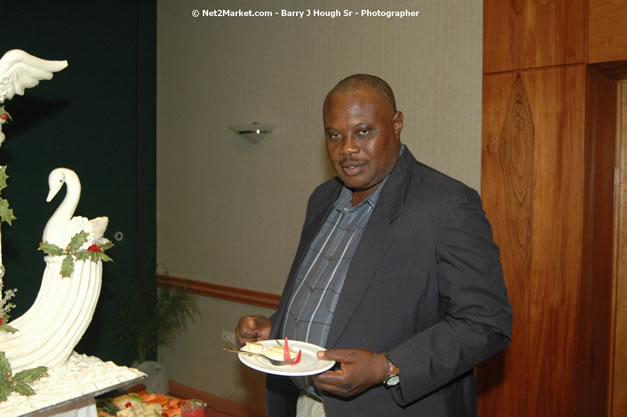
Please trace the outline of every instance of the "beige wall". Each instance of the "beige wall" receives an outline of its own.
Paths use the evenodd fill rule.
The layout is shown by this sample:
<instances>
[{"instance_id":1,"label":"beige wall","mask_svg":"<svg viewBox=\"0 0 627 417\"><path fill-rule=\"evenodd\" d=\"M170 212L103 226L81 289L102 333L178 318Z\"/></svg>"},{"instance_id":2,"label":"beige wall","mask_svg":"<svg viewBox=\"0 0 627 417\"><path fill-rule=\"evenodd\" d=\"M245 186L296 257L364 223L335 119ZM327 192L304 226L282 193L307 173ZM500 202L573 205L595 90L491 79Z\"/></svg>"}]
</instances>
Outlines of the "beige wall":
<instances>
[{"instance_id":1,"label":"beige wall","mask_svg":"<svg viewBox=\"0 0 627 417\"><path fill-rule=\"evenodd\" d=\"M281 291L297 243L308 196L314 187L331 175L324 153L320 106L326 93L339 79L356 72L374 73L387 80L395 91L399 109L405 113L403 139L417 158L477 188L480 182L481 52L482 6L480 1L454 0L393 1L357 0L312 1L250 0L196 1L158 0L158 261L174 276L277 293ZM204 334L201 344L182 342L173 350L161 352L160 359L170 368L171 379L235 400L249 399L248 389L242 386L242 371L234 359L219 351L220 329L232 329L238 316L255 310L248 306L202 298L203 317L194 330ZM419 17L396 18L374 17L309 18L267 17L191 17L194 9L310 10L314 8L322 10L349 9L420 10ZM273 135L256 146L230 131L228 125L256 121L277 124Z\"/></svg>"}]
</instances>

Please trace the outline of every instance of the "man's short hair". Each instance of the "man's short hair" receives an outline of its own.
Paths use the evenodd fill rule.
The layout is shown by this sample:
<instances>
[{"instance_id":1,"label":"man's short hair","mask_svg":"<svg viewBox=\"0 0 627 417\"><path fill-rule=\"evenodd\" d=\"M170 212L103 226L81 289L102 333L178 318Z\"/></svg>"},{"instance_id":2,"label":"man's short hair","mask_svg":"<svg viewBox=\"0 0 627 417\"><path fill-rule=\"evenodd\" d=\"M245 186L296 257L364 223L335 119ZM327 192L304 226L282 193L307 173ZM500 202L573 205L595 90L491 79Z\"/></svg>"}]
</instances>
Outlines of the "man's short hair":
<instances>
[{"instance_id":1,"label":"man's short hair","mask_svg":"<svg viewBox=\"0 0 627 417\"><path fill-rule=\"evenodd\" d=\"M390 105L395 114L397 111L394 93L388 83L382 79L376 76L367 74L354 74L345 78L336 84L334 88L331 89L327 95L327 98L332 95L342 93L349 93L361 88L366 87L371 88L379 96Z\"/></svg>"}]
</instances>

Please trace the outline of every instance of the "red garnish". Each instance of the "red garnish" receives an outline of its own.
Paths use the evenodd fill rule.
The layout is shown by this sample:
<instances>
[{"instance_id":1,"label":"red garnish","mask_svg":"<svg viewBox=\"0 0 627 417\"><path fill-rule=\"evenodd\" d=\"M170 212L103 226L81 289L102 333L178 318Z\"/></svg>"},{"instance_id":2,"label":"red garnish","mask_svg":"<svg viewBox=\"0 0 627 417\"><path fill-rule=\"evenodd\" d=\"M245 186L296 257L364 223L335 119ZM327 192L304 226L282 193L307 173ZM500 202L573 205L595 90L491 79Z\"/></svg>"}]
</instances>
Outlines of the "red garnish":
<instances>
[{"instance_id":1,"label":"red garnish","mask_svg":"<svg viewBox=\"0 0 627 417\"><path fill-rule=\"evenodd\" d=\"M168 414L166 412L162 412L162 417L168 417Z\"/></svg>"},{"instance_id":2,"label":"red garnish","mask_svg":"<svg viewBox=\"0 0 627 417\"><path fill-rule=\"evenodd\" d=\"M301 359L302 350L299 350L295 360L291 363L289 364L291 365L295 365L299 363Z\"/></svg>"},{"instance_id":3,"label":"red garnish","mask_svg":"<svg viewBox=\"0 0 627 417\"><path fill-rule=\"evenodd\" d=\"M86 250L94 252L100 252L101 250L101 249L97 244L93 244Z\"/></svg>"},{"instance_id":4,"label":"red garnish","mask_svg":"<svg viewBox=\"0 0 627 417\"><path fill-rule=\"evenodd\" d=\"M288 343L288 339L286 336L284 339L284 360L290 360L291 358Z\"/></svg>"},{"instance_id":5,"label":"red garnish","mask_svg":"<svg viewBox=\"0 0 627 417\"><path fill-rule=\"evenodd\" d=\"M126 408L128 408L132 407L132 403L131 402L127 402L125 405Z\"/></svg>"}]
</instances>

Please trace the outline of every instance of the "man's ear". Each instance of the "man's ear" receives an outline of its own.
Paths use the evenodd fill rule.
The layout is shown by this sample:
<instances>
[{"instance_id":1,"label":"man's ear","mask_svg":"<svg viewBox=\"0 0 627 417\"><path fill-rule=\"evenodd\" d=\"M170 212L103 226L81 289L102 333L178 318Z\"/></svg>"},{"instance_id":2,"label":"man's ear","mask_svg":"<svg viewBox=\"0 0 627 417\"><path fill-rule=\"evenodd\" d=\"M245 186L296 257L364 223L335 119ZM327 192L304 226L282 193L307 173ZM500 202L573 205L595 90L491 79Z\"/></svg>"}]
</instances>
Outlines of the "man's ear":
<instances>
[{"instance_id":1,"label":"man's ear","mask_svg":"<svg viewBox=\"0 0 627 417\"><path fill-rule=\"evenodd\" d=\"M398 140L399 138L400 140L400 136L403 126L403 113L399 110L394 116L392 121L395 134Z\"/></svg>"}]
</instances>

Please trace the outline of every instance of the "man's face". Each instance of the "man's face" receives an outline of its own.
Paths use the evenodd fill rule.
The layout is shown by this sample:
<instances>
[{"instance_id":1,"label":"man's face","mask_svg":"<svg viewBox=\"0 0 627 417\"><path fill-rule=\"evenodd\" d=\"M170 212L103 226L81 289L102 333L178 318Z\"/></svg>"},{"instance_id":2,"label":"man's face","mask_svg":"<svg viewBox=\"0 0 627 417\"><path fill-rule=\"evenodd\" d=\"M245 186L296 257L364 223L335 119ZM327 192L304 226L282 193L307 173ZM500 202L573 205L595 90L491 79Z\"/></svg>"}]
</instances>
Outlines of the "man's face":
<instances>
[{"instance_id":1,"label":"man's face","mask_svg":"<svg viewBox=\"0 0 627 417\"><path fill-rule=\"evenodd\" d=\"M347 187L353 189L353 204L358 204L374 191L383 179L390 173L398 159L400 148L400 135L403 124L403 116L401 112L395 113L390 105L369 88L362 88L346 93L338 93L328 96L323 107L323 117L325 132L327 153L338 175Z\"/></svg>"}]
</instances>

